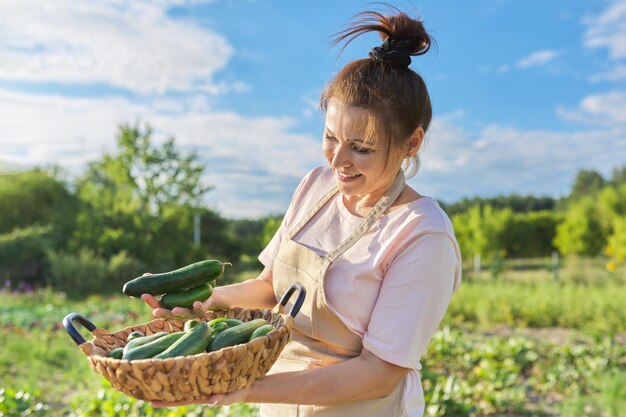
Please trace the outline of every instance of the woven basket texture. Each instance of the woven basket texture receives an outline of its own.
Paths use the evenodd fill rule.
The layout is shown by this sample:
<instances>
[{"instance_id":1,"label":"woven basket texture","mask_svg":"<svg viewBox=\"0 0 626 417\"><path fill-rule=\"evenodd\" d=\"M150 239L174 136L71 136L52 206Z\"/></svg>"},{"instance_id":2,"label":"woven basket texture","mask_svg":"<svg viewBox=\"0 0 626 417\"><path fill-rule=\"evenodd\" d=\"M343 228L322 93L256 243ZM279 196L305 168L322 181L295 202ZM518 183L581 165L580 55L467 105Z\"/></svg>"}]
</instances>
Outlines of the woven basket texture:
<instances>
[{"instance_id":1,"label":"woven basket texture","mask_svg":"<svg viewBox=\"0 0 626 417\"><path fill-rule=\"evenodd\" d=\"M281 314L271 310L234 308L222 311L210 311L198 320L207 321L223 316L240 319L244 322L263 317L276 328L265 336L258 338L246 343L224 348L217 351L161 360L157 359L147 359L132 361L109 358L108 354L111 350L125 345L127 336L133 331L140 331L147 335L163 331L170 332L181 331L184 325L184 321L157 319L150 322L129 327L113 333L98 328L92 332L94 339L79 346L82 352L87 356L92 368L106 378L114 388L130 396L147 401L185 401L196 400L212 394L229 392L246 387L258 378L264 376L274 363L289 340L293 319L290 315Z\"/></svg>"}]
</instances>

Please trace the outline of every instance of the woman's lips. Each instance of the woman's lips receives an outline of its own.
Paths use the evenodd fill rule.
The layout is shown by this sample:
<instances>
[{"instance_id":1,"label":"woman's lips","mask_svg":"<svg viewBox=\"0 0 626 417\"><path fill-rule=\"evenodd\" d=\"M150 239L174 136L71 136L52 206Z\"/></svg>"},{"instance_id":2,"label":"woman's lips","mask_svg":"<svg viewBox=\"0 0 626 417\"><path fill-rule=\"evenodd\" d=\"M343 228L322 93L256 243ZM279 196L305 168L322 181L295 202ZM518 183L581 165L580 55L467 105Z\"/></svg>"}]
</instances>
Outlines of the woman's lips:
<instances>
[{"instance_id":1,"label":"woman's lips","mask_svg":"<svg viewBox=\"0 0 626 417\"><path fill-rule=\"evenodd\" d=\"M337 171L337 175L340 180L346 182L352 181L356 179L362 175L363 174L348 174Z\"/></svg>"}]
</instances>

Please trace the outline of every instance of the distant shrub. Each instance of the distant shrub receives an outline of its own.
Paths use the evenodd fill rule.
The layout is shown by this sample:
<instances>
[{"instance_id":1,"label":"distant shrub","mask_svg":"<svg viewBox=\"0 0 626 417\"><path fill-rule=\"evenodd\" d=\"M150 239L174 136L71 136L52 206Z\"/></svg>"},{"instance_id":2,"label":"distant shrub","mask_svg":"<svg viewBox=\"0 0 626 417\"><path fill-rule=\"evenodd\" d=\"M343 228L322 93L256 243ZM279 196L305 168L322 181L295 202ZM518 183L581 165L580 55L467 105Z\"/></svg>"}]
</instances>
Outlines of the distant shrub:
<instances>
[{"instance_id":1,"label":"distant shrub","mask_svg":"<svg viewBox=\"0 0 626 417\"><path fill-rule=\"evenodd\" d=\"M47 254L49 266L47 283L56 290L63 291L70 297L74 298L94 294L108 294L120 292L124 283L145 271L142 262L129 256L125 252L121 252L108 259L102 257L87 249L82 249L77 254L51 251Z\"/></svg>"}]
</instances>

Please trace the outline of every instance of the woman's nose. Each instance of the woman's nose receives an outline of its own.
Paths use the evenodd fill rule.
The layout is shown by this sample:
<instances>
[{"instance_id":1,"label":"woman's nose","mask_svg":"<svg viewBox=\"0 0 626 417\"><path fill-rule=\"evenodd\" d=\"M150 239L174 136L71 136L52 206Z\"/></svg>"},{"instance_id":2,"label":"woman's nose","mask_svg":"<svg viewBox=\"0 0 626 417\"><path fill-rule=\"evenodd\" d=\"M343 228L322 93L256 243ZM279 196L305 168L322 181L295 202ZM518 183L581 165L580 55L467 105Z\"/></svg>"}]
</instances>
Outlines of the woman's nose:
<instances>
[{"instance_id":1,"label":"woman's nose","mask_svg":"<svg viewBox=\"0 0 626 417\"><path fill-rule=\"evenodd\" d=\"M345 146L339 145L334 148L334 152L332 160L332 167L336 168L349 166L352 163L349 159L349 153Z\"/></svg>"}]
</instances>

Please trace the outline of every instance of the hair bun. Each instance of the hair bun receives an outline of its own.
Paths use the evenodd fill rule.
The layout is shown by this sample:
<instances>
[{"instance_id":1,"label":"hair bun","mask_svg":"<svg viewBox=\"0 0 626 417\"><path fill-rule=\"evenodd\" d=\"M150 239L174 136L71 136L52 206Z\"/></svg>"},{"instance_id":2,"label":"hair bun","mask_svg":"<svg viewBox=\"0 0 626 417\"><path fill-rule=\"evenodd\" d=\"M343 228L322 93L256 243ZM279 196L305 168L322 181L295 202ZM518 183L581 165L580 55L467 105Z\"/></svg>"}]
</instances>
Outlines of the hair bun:
<instances>
[{"instance_id":1,"label":"hair bun","mask_svg":"<svg viewBox=\"0 0 626 417\"><path fill-rule=\"evenodd\" d=\"M394 65L403 66L409 66L411 63L411 55L420 45L421 38L413 38L401 40L392 39L391 37L387 37L383 42L381 46L374 47L369 53L370 58L383 62L387 62Z\"/></svg>"},{"instance_id":2,"label":"hair bun","mask_svg":"<svg viewBox=\"0 0 626 417\"><path fill-rule=\"evenodd\" d=\"M369 57L375 60L401 66L408 66L411 62L411 56L421 55L427 52L430 48L432 40L426 31L422 21L411 17L393 6L388 5L393 13L386 15L376 11L365 11L355 15L346 29L337 34L334 44L345 41L341 51L353 40L360 35L369 32L377 32L383 41L381 45L373 48L369 53Z\"/></svg>"}]
</instances>

